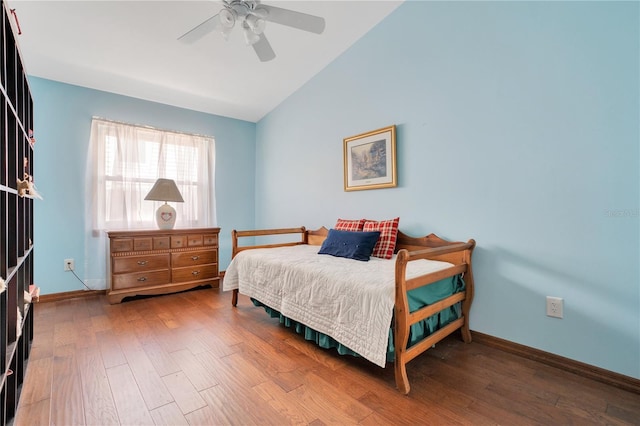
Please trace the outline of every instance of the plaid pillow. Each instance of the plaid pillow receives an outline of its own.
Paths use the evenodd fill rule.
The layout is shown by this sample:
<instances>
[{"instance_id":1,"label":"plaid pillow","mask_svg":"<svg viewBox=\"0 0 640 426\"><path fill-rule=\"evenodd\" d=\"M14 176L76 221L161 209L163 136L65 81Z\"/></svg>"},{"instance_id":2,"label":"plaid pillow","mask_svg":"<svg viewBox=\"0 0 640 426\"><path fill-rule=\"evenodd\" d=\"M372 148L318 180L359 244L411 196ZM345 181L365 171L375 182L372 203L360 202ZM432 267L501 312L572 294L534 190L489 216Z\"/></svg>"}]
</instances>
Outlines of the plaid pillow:
<instances>
[{"instance_id":1,"label":"plaid pillow","mask_svg":"<svg viewBox=\"0 0 640 426\"><path fill-rule=\"evenodd\" d=\"M391 259L394 253L397 240L399 217L393 219L384 221L365 221L363 231L367 232L374 231L379 231L381 234L374 248L372 255L373 256L385 259Z\"/></svg>"},{"instance_id":2,"label":"plaid pillow","mask_svg":"<svg viewBox=\"0 0 640 426\"><path fill-rule=\"evenodd\" d=\"M334 228L334 229L344 231L363 231L363 227L366 219L354 220L348 220L339 218Z\"/></svg>"}]
</instances>

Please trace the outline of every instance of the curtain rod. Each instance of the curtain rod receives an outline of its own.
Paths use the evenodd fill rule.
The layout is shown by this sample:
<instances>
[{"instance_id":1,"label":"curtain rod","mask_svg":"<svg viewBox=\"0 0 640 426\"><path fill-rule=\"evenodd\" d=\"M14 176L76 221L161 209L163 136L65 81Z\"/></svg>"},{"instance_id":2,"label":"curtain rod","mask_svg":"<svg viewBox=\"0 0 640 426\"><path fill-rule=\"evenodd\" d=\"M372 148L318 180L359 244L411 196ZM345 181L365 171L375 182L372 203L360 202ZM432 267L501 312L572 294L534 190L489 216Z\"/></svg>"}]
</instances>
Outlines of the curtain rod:
<instances>
[{"instance_id":1,"label":"curtain rod","mask_svg":"<svg viewBox=\"0 0 640 426\"><path fill-rule=\"evenodd\" d=\"M94 119L106 122L137 127L142 128L159 131L172 133L185 135L190 136L195 136L207 138L215 140L213 136L201 134L184 132L185 131L179 131L173 130L154 127L155 126L137 124L120 121L97 116L92 116L92 119Z\"/></svg>"}]
</instances>

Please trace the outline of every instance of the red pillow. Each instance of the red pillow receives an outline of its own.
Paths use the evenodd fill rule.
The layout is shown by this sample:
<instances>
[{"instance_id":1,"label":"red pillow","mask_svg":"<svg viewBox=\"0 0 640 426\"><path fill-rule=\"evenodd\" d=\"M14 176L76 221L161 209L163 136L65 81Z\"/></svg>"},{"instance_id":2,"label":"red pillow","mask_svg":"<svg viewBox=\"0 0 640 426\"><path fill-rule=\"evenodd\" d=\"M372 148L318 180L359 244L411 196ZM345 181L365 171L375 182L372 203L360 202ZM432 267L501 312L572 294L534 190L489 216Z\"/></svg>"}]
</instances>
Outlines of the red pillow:
<instances>
[{"instance_id":1,"label":"red pillow","mask_svg":"<svg viewBox=\"0 0 640 426\"><path fill-rule=\"evenodd\" d=\"M334 228L334 229L344 231L363 231L364 224L366 219L354 220L348 220L339 218Z\"/></svg>"},{"instance_id":2,"label":"red pillow","mask_svg":"<svg viewBox=\"0 0 640 426\"><path fill-rule=\"evenodd\" d=\"M395 250L397 239L399 217L393 219L384 221L365 221L363 231L367 232L374 231L379 231L381 234L374 248L372 255L373 256L385 259L391 259Z\"/></svg>"}]
</instances>

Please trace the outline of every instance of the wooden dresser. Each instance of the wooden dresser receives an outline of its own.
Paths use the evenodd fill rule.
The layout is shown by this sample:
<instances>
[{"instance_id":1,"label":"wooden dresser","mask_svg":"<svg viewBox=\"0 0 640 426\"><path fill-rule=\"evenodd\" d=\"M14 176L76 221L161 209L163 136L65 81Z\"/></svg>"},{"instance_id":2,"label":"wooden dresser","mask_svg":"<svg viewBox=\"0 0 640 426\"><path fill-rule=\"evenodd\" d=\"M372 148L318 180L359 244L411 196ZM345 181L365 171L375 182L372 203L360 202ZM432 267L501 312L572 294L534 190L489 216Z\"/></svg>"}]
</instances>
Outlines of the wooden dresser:
<instances>
[{"instance_id":1,"label":"wooden dresser","mask_svg":"<svg viewBox=\"0 0 640 426\"><path fill-rule=\"evenodd\" d=\"M192 229L113 231L108 232L110 249L108 301L113 304L121 302L126 296L165 294L184 290L208 284L215 288L219 286L218 257L218 237L220 228L200 228Z\"/></svg>"}]
</instances>

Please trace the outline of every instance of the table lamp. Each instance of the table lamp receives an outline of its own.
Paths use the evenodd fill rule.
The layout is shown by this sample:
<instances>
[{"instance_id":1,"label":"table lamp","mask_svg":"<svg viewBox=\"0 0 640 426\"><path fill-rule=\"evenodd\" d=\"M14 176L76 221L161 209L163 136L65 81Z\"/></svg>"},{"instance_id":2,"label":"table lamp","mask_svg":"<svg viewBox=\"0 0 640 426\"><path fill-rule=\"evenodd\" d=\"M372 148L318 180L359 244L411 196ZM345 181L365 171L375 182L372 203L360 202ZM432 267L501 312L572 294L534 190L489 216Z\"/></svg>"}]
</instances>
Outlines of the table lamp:
<instances>
[{"instance_id":1,"label":"table lamp","mask_svg":"<svg viewBox=\"0 0 640 426\"><path fill-rule=\"evenodd\" d=\"M156 222L160 230L161 229L173 229L176 219L176 212L174 208L167 204L167 202L184 202L184 201L174 181L170 179L159 178L146 196L144 200L161 201L166 202L160 206L156 212Z\"/></svg>"}]
</instances>

